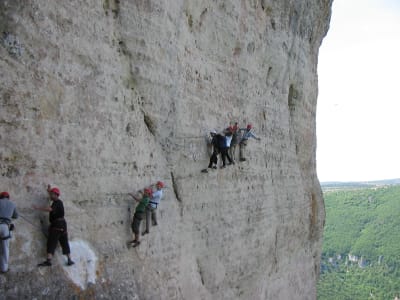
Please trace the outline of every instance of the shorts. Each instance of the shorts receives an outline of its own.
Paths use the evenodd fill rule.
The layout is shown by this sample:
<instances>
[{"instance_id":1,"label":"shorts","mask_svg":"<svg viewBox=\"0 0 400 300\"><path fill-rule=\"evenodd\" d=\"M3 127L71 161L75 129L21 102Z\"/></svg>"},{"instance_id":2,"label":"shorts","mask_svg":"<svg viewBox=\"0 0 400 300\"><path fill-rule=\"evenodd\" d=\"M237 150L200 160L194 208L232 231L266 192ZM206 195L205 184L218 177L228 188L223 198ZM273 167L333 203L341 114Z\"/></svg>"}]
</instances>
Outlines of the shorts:
<instances>
[{"instance_id":1,"label":"shorts","mask_svg":"<svg viewBox=\"0 0 400 300\"><path fill-rule=\"evenodd\" d=\"M47 253L54 255L55 250L59 241L60 244L62 249L62 253L65 255L70 254L70 248L68 240L68 236L67 232L66 223L64 228L58 228L50 226L48 231L47 248Z\"/></svg>"},{"instance_id":2,"label":"shorts","mask_svg":"<svg viewBox=\"0 0 400 300\"><path fill-rule=\"evenodd\" d=\"M144 216L144 212L136 212L134 215L133 220L131 226L133 233L138 234L139 234L140 230L140 225L142 220Z\"/></svg>"}]
</instances>

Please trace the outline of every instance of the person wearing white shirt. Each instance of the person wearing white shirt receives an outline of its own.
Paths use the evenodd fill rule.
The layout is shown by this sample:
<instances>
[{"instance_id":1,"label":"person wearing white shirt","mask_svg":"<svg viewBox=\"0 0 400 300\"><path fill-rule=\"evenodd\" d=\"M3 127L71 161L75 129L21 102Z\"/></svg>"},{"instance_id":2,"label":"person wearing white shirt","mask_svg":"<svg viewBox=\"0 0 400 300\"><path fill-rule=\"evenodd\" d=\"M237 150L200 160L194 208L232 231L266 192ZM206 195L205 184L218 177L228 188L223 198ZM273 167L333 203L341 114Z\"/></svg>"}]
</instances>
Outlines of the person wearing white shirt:
<instances>
[{"instance_id":1,"label":"person wearing white shirt","mask_svg":"<svg viewBox=\"0 0 400 300\"><path fill-rule=\"evenodd\" d=\"M145 231L143 231L142 235L149 233L150 227L150 218L152 221L152 225L154 226L158 225L157 220L157 215L156 213L158 205L159 205L163 195L164 182L159 181L155 184L156 190L157 191L153 191L153 193L148 205L146 209L146 227Z\"/></svg>"}]
</instances>

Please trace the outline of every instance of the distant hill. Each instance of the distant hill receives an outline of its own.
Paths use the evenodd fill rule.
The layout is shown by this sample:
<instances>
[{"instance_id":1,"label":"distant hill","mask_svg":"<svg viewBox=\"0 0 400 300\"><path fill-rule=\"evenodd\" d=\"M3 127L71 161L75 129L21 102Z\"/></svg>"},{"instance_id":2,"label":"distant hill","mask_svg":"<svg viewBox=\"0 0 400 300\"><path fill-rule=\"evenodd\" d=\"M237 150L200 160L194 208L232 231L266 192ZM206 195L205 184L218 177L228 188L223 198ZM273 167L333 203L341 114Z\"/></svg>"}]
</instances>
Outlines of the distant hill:
<instances>
[{"instance_id":1,"label":"distant hill","mask_svg":"<svg viewBox=\"0 0 400 300\"><path fill-rule=\"evenodd\" d=\"M400 178L395 178L397 179L392 179L380 180L372 181L346 182L334 181L326 182L322 182L320 183L323 190L340 189L362 188L367 187L373 187L389 185L399 185L400 183Z\"/></svg>"},{"instance_id":2,"label":"distant hill","mask_svg":"<svg viewBox=\"0 0 400 300\"><path fill-rule=\"evenodd\" d=\"M394 299L395 295L400 294L400 232L400 179L386 180L363 182L341 182L321 184L323 188L326 211L326 221L324 232L323 252L321 262L321 276L318 286L318 300L349 299L355 300L374 299Z\"/></svg>"}]
</instances>

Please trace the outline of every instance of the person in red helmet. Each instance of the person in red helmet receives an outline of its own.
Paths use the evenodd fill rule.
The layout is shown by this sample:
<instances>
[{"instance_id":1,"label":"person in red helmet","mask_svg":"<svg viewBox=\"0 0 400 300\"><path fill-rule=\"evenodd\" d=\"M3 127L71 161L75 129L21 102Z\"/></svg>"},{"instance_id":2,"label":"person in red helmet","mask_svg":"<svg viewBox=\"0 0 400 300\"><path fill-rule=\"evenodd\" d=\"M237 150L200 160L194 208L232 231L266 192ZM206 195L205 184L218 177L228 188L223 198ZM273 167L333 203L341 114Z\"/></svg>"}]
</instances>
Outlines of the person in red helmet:
<instances>
[{"instance_id":1,"label":"person in red helmet","mask_svg":"<svg viewBox=\"0 0 400 300\"><path fill-rule=\"evenodd\" d=\"M154 226L158 225L157 220L157 216L156 212L158 205L159 205L163 195L164 182L158 181L158 182L150 187L156 187L156 190L152 192L152 197L150 198L149 203L146 209L146 229L142 234L144 235L149 233L150 227L150 218L152 222L153 227Z\"/></svg>"},{"instance_id":2,"label":"person in red helmet","mask_svg":"<svg viewBox=\"0 0 400 300\"><path fill-rule=\"evenodd\" d=\"M9 199L10 196L8 192L1 192L0 195L0 199L5 199L5 198Z\"/></svg>"},{"instance_id":3,"label":"person in red helmet","mask_svg":"<svg viewBox=\"0 0 400 300\"><path fill-rule=\"evenodd\" d=\"M246 128L242 128L238 130L240 131L244 131L239 143L239 160L241 161L245 161L246 159L244 156L244 149L247 145L248 140L249 138L253 138L259 141L262 139L258 137L253 134L253 132L251 132L252 128L252 124L248 124Z\"/></svg>"},{"instance_id":4,"label":"person in red helmet","mask_svg":"<svg viewBox=\"0 0 400 300\"><path fill-rule=\"evenodd\" d=\"M56 187L52 187L48 185L47 191L52 202L51 207L39 207L34 205L33 208L40 211L49 212L49 220L50 224L48 229L47 250L47 259L43 262L38 264L39 267L49 266L53 265L51 261L58 243L60 243L62 249L62 253L67 256L67 266L72 266L74 263L71 258L70 252L70 248L68 240L67 225L66 221L64 217L64 209L63 202L59 198L60 194L60 190Z\"/></svg>"},{"instance_id":5,"label":"person in red helmet","mask_svg":"<svg viewBox=\"0 0 400 300\"><path fill-rule=\"evenodd\" d=\"M9 257L9 244L11 236L11 232L14 227L10 220L18 218L18 214L15 203L10 200L10 196L8 192L2 192L0 195L0 272L5 273L9 271L8 265Z\"/></svg>"},{"instance_id":6,"label":"person in red helmet","mask_svg":"<svg viewBox=\"0 0 400 300\"><path fill-rule=\"evenodd\" d=\"M150 199L152 196L152 192L151 188L146 188L142 191L144 192L140 191L137 193L142 195L139 199L136 195L132 193L128 194L133 197L136 202L137 200L138 204L136 207L131 226L134 236L134 240L131 241L132 246L135 247L139 245L140 243L140 225L142 220L145 215L147 206L148 206Z\"/></svg>"}]
</instances>

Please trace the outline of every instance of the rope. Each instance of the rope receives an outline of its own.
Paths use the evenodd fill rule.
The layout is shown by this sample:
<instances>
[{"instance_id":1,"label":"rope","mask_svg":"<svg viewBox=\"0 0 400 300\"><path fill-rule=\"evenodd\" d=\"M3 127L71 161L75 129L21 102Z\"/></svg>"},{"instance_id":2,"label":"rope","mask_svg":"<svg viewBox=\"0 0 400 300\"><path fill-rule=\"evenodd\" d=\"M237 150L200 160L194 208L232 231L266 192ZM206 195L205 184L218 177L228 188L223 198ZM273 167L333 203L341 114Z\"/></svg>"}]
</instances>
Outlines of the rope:
<instances>
[{"instance_id":1,"label":"rope","mask_svg":"<svg viewBox=\"0 0 400 300\"><path fill-rule=\"evenodd\" d=\"M18 215L26 222L32 226L32 227L40 230L47 239L48 235L47 233L42 226L38 226L36 225L27 218L19 213ZM42 224L42 221L41 222Z\"/></svg>"},{"instance_id":2,"label":"rope","mask_svg":"<svg viewBox=\"0 0 400 300\"><path fill-rule=\"evenodd\" d=\"M20 217L28 223L33 227L35 228L39 228L41 231L42 229L41 227L34 224L28 219L19 213L18 216L19 214L19 218Z\"/></svg>"}]
</instances>

